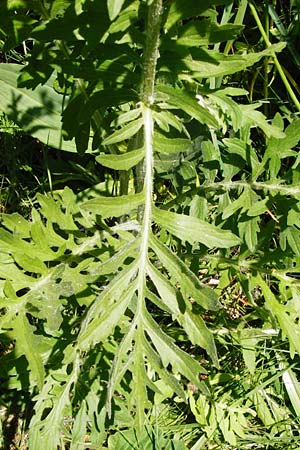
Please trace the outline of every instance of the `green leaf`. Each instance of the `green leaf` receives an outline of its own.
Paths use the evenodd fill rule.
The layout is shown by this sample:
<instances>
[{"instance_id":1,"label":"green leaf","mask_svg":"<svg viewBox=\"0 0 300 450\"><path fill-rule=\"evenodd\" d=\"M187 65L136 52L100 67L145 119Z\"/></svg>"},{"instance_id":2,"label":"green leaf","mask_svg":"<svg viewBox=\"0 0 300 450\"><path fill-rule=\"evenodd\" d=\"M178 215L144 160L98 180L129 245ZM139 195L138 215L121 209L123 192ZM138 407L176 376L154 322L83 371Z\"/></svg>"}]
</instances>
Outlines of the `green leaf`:
<instances>
[{"instance_id":1,"label":"green leaf","mask_svg":"<svg viewBox=\"0 0 300 450\"><path fill-rule=\"evenodd\" d=\"M39 258L24 254L17 254L13 256L16 262L16 263L26 271L28 272L32 272L40 274L44 274L43 275L47 273L47 268L46 266Z\"/></svg>"},{"instance_id":2,"label":"green leaf","mask_svg":"<svg viewBox=\"0 0 300 450\"><path fill-rule=\"evenodd\" d=\"M252 206L248 209L247 214L249 216L258 216L265 213L268 209L268 207L269 197L266 197L266 198L260 201L258 201L252 204Z\"/></svg>"},{"instance_id":3,"label":"green leaf","mask_svg":"<svg viewBox=\"0 0 300 450\"><path fill-rule=\"evenodd\" d=\"M194 314L192 311L188 310L183 314L181 314L178 320L183 327L189 339L194 345L198 345L207 351L208 354L212 360L214 365L219 369L219 362L215 343L213 335L209 330L201 316L198 314Z\"/></svg>"},{"instance_id":4,"label":"green leaf","mask_svg":"<svg viewBox=\"0 0 300 450\"><path fill-rule=\"evenodd\" d=\"M154 132L154 136L153 143L154 151L164 153L177 153L190 151L192 148L192 143L189 139L179 138L175 138L171 139L164 137L161 133L157 132Z\"/></svg>"},{"instance_id":5,"label":"green leaf","mask_svg":"<svg viewBox=\"0 0 300 450\"><path fill-rule=\"evenodd\" d=\"M0 34L5 37L4 45L2 45L2 49L6 52L16 47L23 41L27 40L31 33L33 28L37 24L37 20L33 19L28 15L20 13L13 14L9 14L2 1L2 5L0 5L0 14L1 18L0 29Z\"/></svg>"},{"instance_id":6,"label":"green leaf","mask_svg":"<svg viewBox=\"0 0 300 450\"><path fill-rule=\"evenodd\" d=\"M285 231L285 235L290 246L296 256L300 256L300 241L299 239L300 233L299 229L294 226L289 226Z\"/></svg>"},{"instance_id":7,"label":"green leaf","mask_svg":"<svg viewBox=\"0 0 300 450\"><path fill-rule=\"evenodd\" d=\"M68 375L64 372L65 366L61 369L57 371L53 370L44 383L42 392L36 396L35 413L30 423L29 440L29 447L33 450L39 450L47 445L46 449L56 449L60 441L62 424L70 403L71 391L73 386L77 381L77 377L79 373L78 361L74 361L74 357L72 362L75 365L76 369ZM64 382L58 381L60 376ZM73 352L69 350L70 353L73 357ZM41 417L45 415L44 419Z\"/></svg>"},{"instance_id":8,"label":"green leaf","mask_svg":"<svg viewBox=\"0 0 300 450\"><path fill-rule=\"evenodd\" d=\"M269 287L260 275L256 275L258 281L258 285L261 287L265 300L267 308L273 316L275 316L282 331L283 337L287 336L289 341L290 347L290 354L293 359L296 351L300 355L299 323L294 321L291 317L288 309L287 305L281 304L277 299Z\"/></svg>"},{"instance_id":9,"label":"green leaf","mask_svg":"<svg viewBox=\"0 0 300 450\"><path fill-rule=\"evenodd\" d=\"M105 145L109 145L124 141L130 138L136 134L142 126L143 124L143 120L144 119L140 118L129 123L119 130L116 131L112 134L103 140L102 144Z\"/></svg>"},{"instance_id":10,"label":"green leaf","mask_svg":"<svg viewBox=\"0 0 300 450\"><path fill-rule=\"evenodd\" d=\"M241 127L242 120L240 107L235 101L226 94L226 90L221 89L213 93L208 96L212 103L214 107L219 109L215 112L220 116L220 122L223 123L223 128L226 129L225 126L227 126L230 118L234 132L238 131Z\"/></svg>"},{"instance_id":11,"label":"green leaf","mask_svg":"<svg viewBox=\"0 0 300 450\"><path fill-rule=\"evenodd\" d=\"M123 32L130 27L133 23L137 21L138 19L139 0L134 0L136 1L132 1L128 4L124 6L127 6L121 11L119 15L114 22L112 22L109 28L108 33L111 34L121 32Z\"/></svg>"},{"instance_id":12,"label":"green leaf","mask_svg":"<svg viewBox=\"0 0 300 450\"><path fill-rule=\"evenodd\" d=\"M242 109L243 119L244 124L250 123L250 126L254 127L258 127L263 130L267 137L271 137L277 139L281 139L285 137L285 135L280 128L272 124L268 123L264 114L256 110L255 108L261 105L239 105Z\"/></svg>"},{"instance_id":13,"label":"green leaf","mask_svg":"<svg viewBox=\"0 0 300 450\"><path fill-rule=\"evenodd\" d=\"M85 202L80 205L80 209L89 212L96 214L104 218L111 217L117 217L128 214L134 209L136 209L144 203L144 192L136 194L132 195L127 195L115 197L98 197L94 199L89 200Z\"/></svg>"},{"instance_id":14,"label":"green leaf","mask_svg":"<svg viewBox=\"0 0 300 450\"><path fill-rule=\"evenodd\" d=\"M161 329L148 313L146 316L143 316L143 325L145 330L149 336L161 358L164 368L171 364L174 372L178 372L185 376L190 381L202 390L204 386L199 381L198 375L201 373L206 373L206 370L194 359L176 346L171 338L161 331Z\"/></svg>"},{"instance_id":15,"label":"green leaf","mask_svg":"<svg viewBox=\"0 0 300 450\"><path fill-rule=\"evenodd\" d=\"M149 244L167 270L179 283L184 296L190 297L205 309L210 310L219 310L218 296L212 289L202 284L200 281L181 259L170 251L167 247L159 242L159 240L151 236Z\"/></svg>"},{"instance_id":16,"label":"green leaf","mask_svg":"<svg viewBox=\"0 0 300 450\"><path fill-rule=\"evenodd\" d=\"M165 25L165 28L168 29L175 25L177 21L201 15L207 11L211 7L215 5L223 5L231 2L228 0L201 0L201 2L189 2L185 0L177 0L172 2L170 7Z\"/></svg>"},{"instance_id":17,"label":"green leaf","mask_svg":"<svg viewBox=\"0 0 300 450\"><path fill-rule=\"evenodd\" d=\"M175 236L184 241L187 241L193 244L196 242L200 242L210 248L216 247L219 248L227 248L240 244L240 239L230 231L223 230L209 223L197 218L185 215L162 210L155 207L153 210L153 217L156 222Z\"/></svg>"},{"instance_id":18,"label":"green leaf","mask_svg":"<svg viewBox=\"0 0 300 450\"><path fill-rule=\"evenodd\" d=\"M202 172L205 174L207 181L214 181L218 171L221 157L220 152L218 146L215 146L211 141L205 140L199 145L199 149L202 153L203 160L203 164L201 168Z\"/></svg>"},{"instance_id":19,"label":"green leaf","mask_svg":"<svg viewBox=\"0 0 300 450\"><path fill-rule=\"evenodd\" d=\"M285 47L285 43L279 43L273 45L262 51L257 53L251 53L240 55L224 55L223 53L213 50L209 50L202 48L192 48L187 56L182 56L174 43L171 51L169 51L164 56L161 63L162 64L161 71L165 70L177 73L182 79L186 79L188 72L191 77L198 79L200 78L221 77L241 71L248 67L253 65L262 58L280 51Z\"/></svg>"},{"instance_id":20,"label":"green leaf","mask_svg":"<svg viewBox=\"0 0 300 450\"><path fill-rule=\"evenodd\" d=\"M157 352L153 348L148 341L144 335L143 342L144 350L147 357L151 366L159 375L165 384L167 386L181 398L185 401L186 397L185 393L177 379L173 374L162 366L160 358Z\"/></svg>"},{"instance_id":21,"label":"green leaf","mask_svg":"<svg viewBox=\"0 0 300 450\"><path fill-rule=\"evenodd\" d=\"M107 6L110 20L112 21L117 17L120 12L125 1L126 0L107 0Z\"/></svg>"},{"instance_id":22,"label":"green leaf","mask_svg":"<svg viewBox=\"0 0 300 450\"><path fill-rule=\"evenodd\" d=\"M140 239L138 238L129 242L121 247L121 249L112 256L107 259L104 259L101 264L97 263L95 267L95 271L101 275L113 273L117 272L119 268L123 265L124 260L127 258L134 258L138 249L140 245Z\"/></svg>"},{"instance_id":23,"label":"green leaf","mask_svg":"<svg viewBox=\"0 0 300 450\"><path fill-rule=\"evenodd\" d=\"M51 11L51 17L54 18L58 16L59 15L63 15L66 9L72 4L72 0L54 0L53 2L52 0Z\"/></svg>"},{"instance_id":24,"label":"green leaf","mask_svg":"<svg viewBox=\"0 0 300 450\"><path fill-rule=\"evenodd\" d=\"M251 163L251 166L254 171L257 166L258 166L259 162L256 154L254 148L247 144L242 140L238 138L224 138L223 141L226 145L227 147L227 151L232 154L236 154L240 156L247 164Z\"/></svg>"},{"instance_id":25,"label":"green leaf","mask_svg":"<svg viewBox=\"0 0 300 450\"><path fill-rule=\"evenodd\" d=\"M246 244L251 252L255 252L258 240L257 236L260 229L258 223L259 219L260 218L256 217L250 219L245 217L246 216L242 216L238 224L239 232L240 236L244 239Z\"/></svg>"},{"instance_id":26,"label":"green leaf","mask_svg":"<svg viewBox=\"0 0 300 450\"><path fill-rule=\"evenodd\" d=\"M180 313L180 307L176 293L176 290L170 282L165 276L163 276L159 270L155 268L152 264L148 263L147 266L147 273L152 280L163 302L163 306L165 306L168 312L177 317ZM182 304L181 307L182 310Z\"/></svg>"},{"instance_id":27,"label":"green leaf","mask_svg":"<svg viewBox=\"0 0 300 450\"><path fill-rule=\"evenodd\" d=\"M80 123L84 123L90 120L95 111L100 110L104 111L109 107L115 106L132 101L137 100L137 95L133 90L125 89L114 89L108 88L103 90L94 92L86 101L83 105L78 114L78 120ZM135 109L137 110L129 111L128 113L140 114L140 109ZM72 117L69 119L72 120Z\"/></svg>"},{"instance_id":28,"label":"green leaf","mask_svg":"<svg viewBox=\"0 0 300 450\"><path fill-rule=\"evenodd\" d=\"M166 100L169 104L185 112L193 118L197 120L201 123L210 126L214 127L218 127L218 123L212 114L210 114L208 110L200 105L197 101L195 96L192 96L185 91L184 90L176 89L170 86L162 85L156 86L156 91L161 94L165 94Z\"/></svg>"},{"instance_id":29,"label":"green leaf","mask_svg":"<svg viewBox=\"0 0 300 450\"><path fill-rule=\"evenodd\" d=\"M239 332L240 341L242 349L243 358L248 369L251 374L254 375L256 367L256 348L258 344L259 339L257 337L257 330L252 328L242 328Z\"/></svg>"},{"instance_id":30,"label":"green leaf","mask_svg":"<svg viewBox=\"0 0 300 450\"><path fill-rule=\"evenodd\" d=\"M101 341L108 337L122 317L136 289L136 281L135 276L137 272L137 265L135 261L132 265L125 267L122 272L118 273L95 300L88 311L81 326L80 332L78 336L78 345L83 349L87 349L92 345Z\"/></svg>"},{"instance_id":31,"label":"green leaf","mask_svg":"<svg viewBox=\"0 0 300 450\"><path fill-rule=\"evenodd\" d=\"M105 154L101 154L96 157L96 161L100 164L106 167L116 170L128 170L137 165L144 157L144 147L139 149L135 150L122 154L109 154L111 155Z\"/></svg>"},{"instance_id":32,"label":"green leaf","mask_svg":"<svg viewBox=\"0 0 300 450\"><path fill-rule=\"evenodd\" d=\"M254 193L253 192L249 193L249 189L245 189L239 197L230 203L224 208L222 216L222 219L226 219L231 216L237 211L240 209L244 211L247 211L251 204L251 197Z\"/></svg>"},{"instance_id":33,"label":"green leaf","mask_svg":"<svg viewBox=\"0 0 300 450\"><path fill-rule=\"evenodd\" d=\"M30 373L30 377L34 386L36 384L39 389L41 389L43 385L45 373L44 364L42 360L41 355L39 349L39 345L42 338L33 333L37 330L34 326L30 325L25 314L22 309L14 319L13 323L14 329L12 333L14 339L16 339L17 344L17 352L21 355L25 355L29 365Z\"/></svg>"},{"instance_id":34,"label":"green leaf","mask_svg":"<svg viewBox=\"0 0 300 450\"><path fill-rule=\"evenodd\" d=\"M300 415L300 384L296 376L295 372L291 369L289 368L283 373L282 378L285 387L288 394L290 400L293 406L295 412L298 418Z\"/></svg>"},{"instance_id":35,"label":"green leaf","mask_svg":"<svg viewBox=\"0 0 300 450\"><path fill-rule=\"evenodd\" d=\"M24 9L28 8L28 0L7 0L7 10L10 11L14 11L20 9Z\"/></svg>"},{"instance_id":36,"label":"green leaf","mask_svg":"<svg viewBox=\"0 0 300 450\"><path fill-rule=\"evenodd\" d=\"M15 213L11 213L13 214L3 214L1 217L1 225L8 229L9 230L14 234L14 236L21 238L29 238L30 236L30 222L20 215L21 214Z\"/></svg>"},{"instance_id":37,"label":"green leaf","mask_svg":"<svg viewBox=\"0 0 300 450\"><path fill-rule=\"evenodd\" d=\"M186 332L191 342L195 345L199 345L207 351L216 366L218 366L218 359L213 336L207 328L202 318L191 311L191 304L186 304L183 312L183 305L179 305L175 289L169 281L152 265L148 264L147 267L147 272L154 284L162 300L166 305L168 309L173 315Z\"/></svg>"},{"instance_id":38,"label":"green leaf","mask_svg":"<svg viewBox=\"0 0 300 450\"><path fill-rule=\"evenodd\" d=\"M170 111L169 110L165 110L157 111L153 110L152 115L159 128L166 132L169 132L170 128L170 126L174 128L180 132L181 133L184 129L184 127L182 121L175 115ZM186 134L188 135L187 131Z\"/></svg>"},{"instance_id":39,"label":"green leaf","mask_svg":"<svg viewBox=\"0 0 300 450\"><path fill-rule=\"evenodd\" d=\"M106 307L99 316L93 318L89 324L85 327L78 337L78 345L80 349L87 350L91 345L93 346L100 342L104 342L107 337L111 334L116 326L121 320L131 300L136 287L136 283L132 282L125 291L125 280L128 282L128 278L124 276L119 279L124 280L124 284L120 284L119 298L113 302L109 302ZM104 295L108 295L109 290L108 288ZM96 301L101 302L101 297Z\"/></svg>"},{"instance_id":40,"label":"green leaf","mask_svg":"<svg viewBox=\"0 0 300 450\"><path fill-rule=\"evenodd\" d=\"M243 28L242 26L233 24L219 25L209 20L199 20L197 21L190 22L180 27L179 31L179 35L176 40L176 44L189 47L198 46L202 46L229 40L236 38Z\"/></svg>"},{"instance_id":41,"label":"green leaf","mask_svg":"<svg viewBox=\"0 0 300 450\"><path fill-rule=\"evenodd\" d=\"M54 91L52 86L53 82L49 81L42 87L38 86L33 91L17 87L17 79L22 66L15 64L6 64L2 63L0 66L0 108L12 121L18 125L27 133L35 137L45 144L58 149L73 152L77 152L75 141L64 141L62 135L62 126L61 119L62 105L64 100L63 96Z\"/></svg>"}]
</instances>

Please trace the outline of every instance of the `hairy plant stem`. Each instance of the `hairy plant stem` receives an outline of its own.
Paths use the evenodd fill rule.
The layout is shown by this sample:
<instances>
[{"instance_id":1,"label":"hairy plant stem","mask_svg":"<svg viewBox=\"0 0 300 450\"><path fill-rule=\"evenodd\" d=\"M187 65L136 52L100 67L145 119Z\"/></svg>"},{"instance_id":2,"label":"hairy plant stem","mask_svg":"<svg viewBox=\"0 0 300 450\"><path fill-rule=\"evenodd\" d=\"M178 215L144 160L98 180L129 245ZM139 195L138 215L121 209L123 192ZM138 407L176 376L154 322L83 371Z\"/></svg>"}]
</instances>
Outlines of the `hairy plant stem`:
<instances>
[{"instance_id":1,"label":"hairy plant stem","mask_svg":"<svg viewBox=\"0 0 300 450\"><path fill-rule=\"evenodd\" d=\"M153 102L155 78L159 44L162 13L162 0L154 0L148 9L146 36L146 43L144 52L143 73L142 87L140 97L141 97L141 101L145 106L150 108ZM144 182L146 177L146 164L147 156L137 167L136 172L136 184L137 192L140 192L144 188L145 184ZM143 214L140 214L140 219L142 219ZM146 143L146 138L144 135L144 142ZM145 126L144 128L144 133L145 135Z\"/></svg>"},{"instance_id":2,"label":"hairy plant stem","mask_svg":"<svg viewBox=\"0 0 300 450\"><path fill-rule=\"evenodd\" d=\"M286 195L296 196L300 196L300 187L297 185L292 185L280 184L265 182L259 182L227 181L222 181L220 182L206 183L196 187L188 190L184 193L180 194L168 202L162 205L160 209L169 210L172 206L177 205L187 198L192 198L196 195L202 192L207 192L228 191L236 190L251 189L255 191L261 191L259 190L276 193L279 192Z\"/></svg>"},{"instance_id":3,"label":"hairy plant stem","mask_svg":"<svg viewBox=\"0 0 300 450\"><path fill-rule=\"evenodd\" d=\"M138 324L137 334L143 334L143 321L142 319L145 308L146 271L147 267L149 239L151 231L152 202L153 194L153 119L151 106L153 102L157 59L158 59L158 49L160 37L160 32L162 12L162 0L153 0L149 7L148 12L146 35L146 43L144 57L144 69L141 94L141 98L143 114L143 126L145 157L143 162L137 169L137 176L139 184L143 176L143 189L145 196L145 200L143 208L139 212L139 219L141 223L141 236L140 259L138 278L138 297L136 314L135 319ZM144 422L144 415L146 391L143 396L138 396L136 406L136 424L138 429L142 429ZM139 364L142 364L140 359L136 363L136 377L139 378Z\"/></svg>"},{"instance_id":4,"label":"hairy plant stem","mask_svg":"<svg viewBox=\"0 0 300 450\"><path fill-rule=\"evenodd\" d=\"M141 99L143 107L143 115L144 125L143 127L144 137L145 157L139 170L141 170L143 175L143 187L145 194L145 202L142 213L142 237L141 260L146 261L148 246L148 240L151 224L152 195L153 187L153 120L151 106L153 102L154 93L154 89L160 34L162 11L162 0L154 0L149 7L148 12L146 35L146 43L144 57L144 68L141 95ZM137 174L138 179L141 179L140 174Z\"/></svg>"}]
</instances>

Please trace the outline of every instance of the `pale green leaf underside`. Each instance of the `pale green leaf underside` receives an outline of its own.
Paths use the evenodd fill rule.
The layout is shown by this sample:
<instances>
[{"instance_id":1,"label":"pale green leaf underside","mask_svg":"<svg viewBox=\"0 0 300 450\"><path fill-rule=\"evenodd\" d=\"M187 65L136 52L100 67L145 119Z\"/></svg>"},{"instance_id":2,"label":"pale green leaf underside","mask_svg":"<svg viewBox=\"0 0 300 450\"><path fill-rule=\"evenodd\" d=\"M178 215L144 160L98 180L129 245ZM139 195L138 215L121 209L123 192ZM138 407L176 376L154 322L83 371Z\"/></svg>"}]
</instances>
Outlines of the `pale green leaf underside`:
<instances>
[{"instance_id":1,"label":"pale green leaf underside","mask_svg":"<svg viewBox=\"0 0 300 450\"><path fill-rule=\"evenodd\" d=\"M118 15L120 12L125 0L107 0L107 5L108 9L109 17L111 21L115 19Z\"/></svg>"},{"instance_id":2,"label":"pale green leaf underside","mask_svg":"<svg viewBox=\"0 0 300 450\"><path fill-rule=\"evenodd\" d=\"M172 139L164 137L161 133L155 132L154 133L154 137L153 141L154 151L162 153L177 153L190 151L192 148L192 143L189 139L179 138L174 138Z\"/></svg>"},{"instance_id":3,"label":"pale green leaf underside","mask_svg":"<svg viewBox=\"0 0 300 450\"><path fill-rule=\"evenodd\" d=\"M98 197L94 199L89 200L81 204L80 208L86 211L91 212L100 216L104 218L111 217L117 217L128 214L132 210L137 208L144 203L144 193L142 192L140 193L131 195L127 195L116 197Z\"/></svg>"},{"instance_id":4,"label":"pale green leaf underside","mask_svg":"<svg viewBox=\"0 0 300 450\"><path fill-rule=\"evenodd\" d=\"M195 360L176 346L171 338L164 333L162 331L157 323L153 320L151 316L147 314L148 315L143 317L143 323L146 331L154 345L162 360L164 367L166 367L171 364L175 373L178 372L184 375L189 380L201 389L202 387L198 377L199 373L206 373L206 370Z\"/></svg>"},{"instance_id":5,"label":"pale green leaf underside","mask_svg":"<svg viewBox=\"0 0 300 450\"><path fill-rule=\"evenodd\" d=\"M162 244L159 240L152 236L150 240L149 244L171 276L175 278L180 284L180 288L184 293L183 295L192 299L205 309L210 310L219 310L218 295L209 287L203 285L193 272L188 267L185 263L166 246ZM172 300L170 298L166 304L171 309L175 307L168 303Z\"/></svg>"},{"instance_id":6,"label":"pale green leaf underside","mask_svg":"<svg viewBox=\"0 0 300 450\"><path fill-rule=\"evenodd\" d=\"M265 116L259 111L253 108L253 105L242 105L243 118L246 123L250 123L254 127L258 127L262 129L267 136L277 139L281 139L285 138L285 133L280 130L280 128L274 125L267 122Z\"/></svg>"},{"instance_id":7,"label":"pale green leaf underside","mask_svg":"<svg viewBox=\"0 0 300 450\"><path fill-rule=\"evenodd\" d=\"M166 305L168 309L173 315L184 329L191 342L195 345L198 345L207 350L212 359L214 364L218 365L218 359L213 336L207 328L202 318L191 311L191 304L186 298L185 305L179 305L179 302L176 290L168 279L166 279L153 265L147 264L147 272L154 284L162 300Z\"/></svg>"},{"instance_id":8,"label":"pale green leaf underside","mask_svg":"<svg viewBox=\"0 0 300 450\"><path fill-rule=\"evenodd\" d=\"M201 123L206 124L210 126L217 127L218 123L212 114L209 113L207 109L198 104L197 100L184 91L179 89L176 89L170 86L162 85L157 85L156 90L160 93L165 94L168 103L171 105L181 109L193 118L197 120Z\"/></svg>"},{"instance_id":9,"label":"pale green leaf underside","mask_svg":"<svg viewBox=\"0 0 300 450\"><path fill-rule=\"evenodd\" d=\"M195 242L199 242L210 248L216 247L219 248L228 248L240 244L240 239L235 235L229 231L221 229L209 223L194 217L162 210L155 207L153 210L153 218L158 224L175 236L184 241L194 244Z\"/></svg>"},{"instance_id":10,"label":"pale green leaf underside","mask_svg":"<svg viewBox=\"0 0 300 450\"><path fill-rule=\"evenodd\" d=\"M120 297L109 305L107 307L99 316L94 318L84 331L84 332L79 335L78 340L78 346L82 349L86 349L90 346L100 342L104 342L107 337L113 333L115 327L123 316L131 300L136 287L136 283L132 283L126 291L120 293Z\"/></svg>"},{"instance_id":11,"label":"pale green leaf underside","mask_svg":"<svg viewBox=\"0 0 300 450\"><path fill-rule=\"evenodd\" d=\"M140 118L130 122L120 129L116 131L112 134L103 140L102 144L105 145L109 145L124 141L130 138L136 134L142 126L143 124L143 120L144 119Z\"/></svg>"},{"instance_id":12,"label":"pale green leaf underside","mask_svg":"<svg viewBox=\"0 0 300 450\"><path fill-rule=\"evenodd\" d=\"M17 343L18 348L18 352L25 355L29 365L30 373L30 377L35 385L36 384L39 389L41 389L43 385L45 373L44 365L40 353L37 349L39 338L38 336L34 334L35 328L31 325L29 323L25 314L25 311L21 311L15 317L12 324L14 328L11 337L15 339Z\"/></svg>"},{"instance_id":13,"label":"pale green leaf underside","mask_svg":"<svg viewBox=\"0 0 300 450\"><path fill-rule=\"evenodd\" d=\"M96 161L102 165L110 168L116 170L128 170L135 166L143 159L144 155L144 150L145 149L141 148L136 150L131 151L124 154L109 154L111 155L106 154L102 154L96 157Z\"/></svg>"}]
</instances>

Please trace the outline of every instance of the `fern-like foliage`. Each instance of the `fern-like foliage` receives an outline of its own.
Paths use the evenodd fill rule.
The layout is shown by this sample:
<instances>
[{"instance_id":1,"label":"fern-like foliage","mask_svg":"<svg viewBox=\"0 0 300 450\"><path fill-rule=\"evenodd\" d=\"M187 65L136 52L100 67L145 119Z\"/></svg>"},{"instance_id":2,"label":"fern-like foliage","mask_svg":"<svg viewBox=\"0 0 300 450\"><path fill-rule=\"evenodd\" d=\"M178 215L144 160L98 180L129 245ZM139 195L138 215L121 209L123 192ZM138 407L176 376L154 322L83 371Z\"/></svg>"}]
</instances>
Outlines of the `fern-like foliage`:
<instances>
[{"instance_id":1,"label":"fern-like foliage","mask_svg":"<svg viewBox=\"0 0 300 450\"><path fill-rule=\"evenodd\" d=\"M203 80L222 77L250 66L284 47L278 44L258 53L228 56L219 52L216 45L234 39L243 28L239 25L218 25L215 17L216 7L229 3L223 0L197 2L178 0L171 2L153 1L61 2L57 0L38 7L32 3L45 22L40 27L33 19L24 31L35 38L35 51L19 78L19 85L34 88L37 96L40 82L46 82L59 65L55 98L60 92L64 137L75 141L77 150L94 152L97 163L118 174L118 189L113 191L103 184L77 195L67 188L51 195L38 195L29 222L17 214L3 215L0 233L0 328L5 339L14 343L14 350L2 358L6 374L19 379L19 387L30 390L35 400L34 414L30 424L30 450L54 450L59 445L62 431L67 432L66 417L72 416L71 450L89 434L93 448L102 445L107 425L119 414L118 423L142 431L155 396L170 397L190 403L193 414L209 438L218 428L216 417L221 417L221 429L226 441L235 444L231 425L241 419L241 436L247 427L246 415L256 415L249 407L223 412L223 397L215 405L210 401L213 391L206 378L220 367L214 331L206 318L216 316L221 306L216 290L201 281L195 260L204 257L207 268L217 267L222 284L237 276L252 302L255 285L260 285L269 309L288 339L293 353L300 351L294 328L297 319L294 305L290 330L284 322L291 312L278 302L264 280L256 274L250 283L245 274L252 263L248 261L272 239L273 225L263 226L261 216L270 210L277 193L282 192L277 179L282 159L296 156L292 148L300 140L297 120L285 129L279 114L270 124L258 110L259 104L243 105L233 99L246 94L245 90L231 87L212 89ZM279 238L282 250L287 246L298 254L297 224L293 225L291 211L288 226L281 223ZM267 138L267 148L259 153L252 147L251 132L259 127ZM155 182L162 179L175 188L166 201ZM254 269L267 273L270 269L271 257L268 253ZM253 361L242 345L248 334L241 331L241 345L247 367L253 372ZM274 148L279 139L285 150L274 158ZM188 392L190 385L199 393L197 402ZM257 392L248 395L255 404ZM39 136L40 122L32 134ZM52 130L61 133L56 122ZM128 412L123 414L125 402ZM262 229L269 232L263 237Z\"/></svg>"}]
</instances>

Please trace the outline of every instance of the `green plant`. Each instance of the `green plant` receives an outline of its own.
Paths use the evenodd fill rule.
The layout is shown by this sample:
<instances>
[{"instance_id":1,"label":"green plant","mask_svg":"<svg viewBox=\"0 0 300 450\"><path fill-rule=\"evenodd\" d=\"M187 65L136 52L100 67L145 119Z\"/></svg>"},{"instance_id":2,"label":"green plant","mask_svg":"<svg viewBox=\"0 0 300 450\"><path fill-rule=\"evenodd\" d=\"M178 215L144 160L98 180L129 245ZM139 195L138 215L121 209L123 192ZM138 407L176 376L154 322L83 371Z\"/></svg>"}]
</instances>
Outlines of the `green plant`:
<instances>
[{"instance_id":1,"label":"green plant","mask_svg":"<svg viewBox=\"0 0 300 450\"><path fill-rule=\"evenodd\" d=\"M274 430L274 447L293 434L292 445L297 444L299 387L296 380L296 365L299 359L299 154L294 149L300 139L299 118L286 123L279 113L270 121L259 110L261 103L246 104L246 91L220 81L285 47L279 43L257 53L229 54L220 51L220 43L232 43L242 30L242 24L217 24L217 10L233 3L226 1L8 1L0 7L7 20L0 28L7 50L28 39L35 41L26 66L0 65L1 92L7 92L0 102L11 119L45 143L67 151L90 152L105 170L104 181L75 195L69 188L38 197L29 221L18 214L3 215L0 233L0 324L3 341L13 344L11 350L2 356L5 388L28 391L34 402L34 413L30 421L29 449L83 448L240 448L256 440L259 444L260 424ZM176 425L171 406L183 409L183 429L170 435L171 427ZM157 423L167 404L173 425Z\"/></svg>"}]
</instances>

